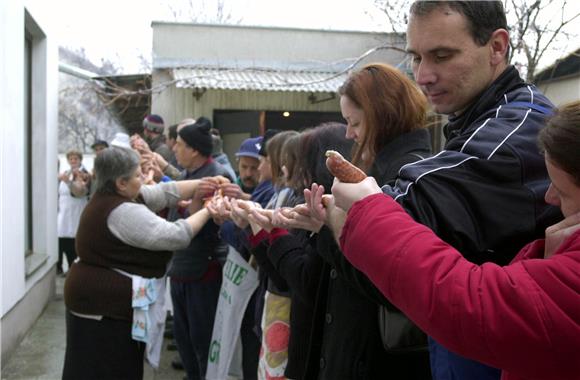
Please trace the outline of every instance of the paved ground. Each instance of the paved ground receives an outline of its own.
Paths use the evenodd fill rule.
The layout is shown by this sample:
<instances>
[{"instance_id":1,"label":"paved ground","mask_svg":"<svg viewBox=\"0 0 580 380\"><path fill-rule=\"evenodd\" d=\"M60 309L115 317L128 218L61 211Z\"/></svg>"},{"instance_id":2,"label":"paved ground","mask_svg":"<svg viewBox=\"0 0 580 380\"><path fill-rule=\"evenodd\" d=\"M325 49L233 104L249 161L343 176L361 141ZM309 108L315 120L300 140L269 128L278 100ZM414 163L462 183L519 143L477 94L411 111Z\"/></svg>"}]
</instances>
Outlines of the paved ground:
<instances>
[{"instance_id":1,"label":"paved ground","mask_svg":"<svg viewBox=\"0 0 580 380\"><path fill-rule=\"evenodd\" d=\"M50 302L44 312L1 371L1 379L12 380L30 379L49 380L61 378L65 349L65 309L62 294L64 279L58 276L55 299ZM171 366L171 362L178 354L174 351L166 351L169 340L165 339L159 370L154 371L149 365L145 365L144 380L164 380L183 379L186 372L175 370Z\"/></svg>"}]
</instances>

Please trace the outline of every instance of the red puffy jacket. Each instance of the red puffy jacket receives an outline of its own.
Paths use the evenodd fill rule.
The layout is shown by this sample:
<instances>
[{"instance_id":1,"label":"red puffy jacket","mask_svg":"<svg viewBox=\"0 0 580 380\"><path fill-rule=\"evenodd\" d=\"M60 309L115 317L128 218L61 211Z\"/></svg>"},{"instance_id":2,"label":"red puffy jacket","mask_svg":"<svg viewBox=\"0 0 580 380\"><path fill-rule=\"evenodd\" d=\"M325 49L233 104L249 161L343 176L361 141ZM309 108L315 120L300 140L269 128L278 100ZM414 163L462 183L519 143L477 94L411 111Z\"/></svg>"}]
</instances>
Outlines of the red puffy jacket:
<instances>
[{"instance_id":1,"label":"red puffy jacket","mask_svg":"<svg viewBox=\"0 0 580 380\"><path fill-rule=\"evenodd\" d=\"M392 198L379 193L355 203L349 212L341 237L341 248L350 262L367 275L380 290L411 319L428 334L452 351L503 370L502 380L529 379L580 379L580 230L568 238L551 258L543 260L544 240L538 240L524 247L510 265L502 267L490 262L479 266L464 259L459 252L441 240L428 228L415 222Z\"/></svg>"}]
</instances>

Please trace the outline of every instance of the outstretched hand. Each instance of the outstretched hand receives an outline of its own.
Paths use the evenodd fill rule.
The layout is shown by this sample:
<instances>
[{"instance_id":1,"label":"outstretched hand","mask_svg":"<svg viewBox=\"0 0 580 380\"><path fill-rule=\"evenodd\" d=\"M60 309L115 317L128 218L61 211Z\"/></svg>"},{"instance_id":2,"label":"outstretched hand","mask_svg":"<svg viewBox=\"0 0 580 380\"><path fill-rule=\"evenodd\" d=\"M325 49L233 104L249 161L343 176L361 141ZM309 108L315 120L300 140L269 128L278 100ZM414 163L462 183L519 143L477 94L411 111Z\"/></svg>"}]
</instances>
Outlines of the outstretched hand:
<instances>
[{"instance_id":1,"label":"outstretched hand","mask_svg":"<svg viewBox=\"0 0 580 380\"><path fill-rule=\"evenodd\" d=\"M243 192L240 186L236 184L230 183L222 183L224 184L220 184L220 188L224 196L228 196L228 197L233 199L242 197Z\"/></svg>"},{"instance_id":2,"label":"outstretched hand","mask_svg":"<svg viewBox=\"0 0 580 380\"><path fill-rule=\"evenodd\" d=\"M142 153L141 156L141 164L143 173L149 173L151 170L153 173L152 179L155 181L153 183L160 181L163 175L162 171L154 157L154 153ZM144 182L147 184L152 184L150 183Z\"/></svg>"},{"instance_id":3,"label":"outstretched hand","mask_svg":"<svg viewBox=\"0 0 580 380\"><path fill-rule=\"evenodd\" d=\"M154 173L155 173L154 169L150 169L147 173L147 174L143 176L143 184L148 185L152 185L156 183L154 179Z\"/></svg>"},{"instance_id":4,"label":"outstretched hand","mask_svg":"<svg viewBox=\"0 0 580 380\"><path fill-rule=\"evenodd\" d=\"M253 208L258 207L254 203L241 200L232 199L231 204L231 211L232 209L231 216L232 220L239 228L245 229L249 224L248 217L250 212Z\"/></svg>"},{"instance_id":5,"label":"outstretched hand","mask_svg":"<svg viewBox=\"0 0 580 380\"><path fill-rule=\"evenodd\" d=\"M218 180L214 177L203 177L200 181L197 187L195 192L194 199L200 200L214 195L215 191L219 189L219 184Z\"/></svg>"},{"instance_id":6,"label":"outstretched hand","mask_svg":"<svg viewBox=\"0 0 580 380\"><path fill-rule=\"evenodd\" d=\"M225 197L215 197L205 203L205 206L208 210L211 217L216 224L221 225L226 221L231 219L231 206L229 206L229 200Z\"/></svg>"},{"instance_id":7,"label":"outstretched hand","mask_svg":"<svg viewBox=\"0 0 580 380\"><path fill-rule=\"evenodd\" d=\"M262 229L270 233L274 227L272 222L273 210L264 209L258 208L253 208L250 212L248 216L248 220L252 229L255 235L260 229Z\"/></svg>"},{"instance_id":8,"label":"outstretched hand","mask_svg":"<svg viewBox=\"0 0 580 380\"><path fill-rule=\"evenodd\" d=\"M544 258L550 258L562 243L575 232L580 229L580 212L569 216L560 222L547 228L545 234L545 243Z\"/></svg>"},{"instance_id":9,"label":"outstretched hand","mask_svg":"<svg viewBox=\"0 0 580 380\"><path fill-rule=\"evenodd\" d=\"M306 204L301 204L291 208L285 207L277 209L273 212L272 222L274 226L285 228L293 228L305 230L318 233L324 224L325 223L310 216L310 210Z\"/></svg>"},{"instance_id":10,"label":"outstretched hand","mask_svg":"<svg viewBox=\"0 0 580 380\"><path fill-rule=\"evenodd\" d=\"M147 153L151 154L151 150L148 144L143 139L140 135L137 134L133 134L130 138L130 144L133 149L137 151L141 154Z\"/></svg>"},{"instance_id":11,"label":"outstretched hand","mask_svg":"<svg viewBox=\"0 0 580 380\"><path fill-rule=\"evenodd\" d=\"M341 182L335 178L332 188L332 192L337 207L338 207L345 211L349 210L355 202L360 200L370 195L381 193L382 191L373 177L366 177L363 181L356 183L349 183Z\"/></svg>"},{"instance_id":12,"label":"outstretched hand","mask_svg":"<svg viewBox=\"0 0 580 380\"><path fill-rule=\"evenodd\" d=\"M306 205L309 210L309 216L314 219L320 222L325 223L327 220L327 213L323 202L324 190L324 186L313 183L310 190L305 188L304 194Z\"/></svg>"}]
</instances>

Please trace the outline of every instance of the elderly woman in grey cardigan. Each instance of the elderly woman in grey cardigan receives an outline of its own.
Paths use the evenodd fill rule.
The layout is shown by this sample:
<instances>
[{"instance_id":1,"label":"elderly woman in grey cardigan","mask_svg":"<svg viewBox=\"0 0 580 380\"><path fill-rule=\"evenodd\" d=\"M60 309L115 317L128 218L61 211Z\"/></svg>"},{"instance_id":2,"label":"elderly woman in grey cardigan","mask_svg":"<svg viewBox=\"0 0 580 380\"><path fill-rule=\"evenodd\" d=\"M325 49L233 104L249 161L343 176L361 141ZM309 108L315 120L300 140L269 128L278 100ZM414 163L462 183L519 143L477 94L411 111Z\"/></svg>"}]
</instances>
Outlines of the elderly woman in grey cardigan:
<instances>
[{"instance_id":1,"label":"elderly woman in grey cardigan","mask_svg":"<svg viewBox=\"0 0 580 380\"><path fill-rule=\"evenodd\" d=\"M73 264L67 277L64 291L67 310L67 343L63 379L141 379L143 375L143 361L145 350L154 360L160 346L156 318L165 314L158 306L163 302L166 266L172 255L171 251L187 247L190 241L209 219L209 213L202 205L202 196L219 184L218 179L180 181L143 186L139 154L129 149L113 147L104 150L95 160L97 189L81 216L76 241L79 260ZM166 207L176 207L178 201L192 199L191 217L173 222L168 222L154 213Z\"/></svg>"}]
</instances>

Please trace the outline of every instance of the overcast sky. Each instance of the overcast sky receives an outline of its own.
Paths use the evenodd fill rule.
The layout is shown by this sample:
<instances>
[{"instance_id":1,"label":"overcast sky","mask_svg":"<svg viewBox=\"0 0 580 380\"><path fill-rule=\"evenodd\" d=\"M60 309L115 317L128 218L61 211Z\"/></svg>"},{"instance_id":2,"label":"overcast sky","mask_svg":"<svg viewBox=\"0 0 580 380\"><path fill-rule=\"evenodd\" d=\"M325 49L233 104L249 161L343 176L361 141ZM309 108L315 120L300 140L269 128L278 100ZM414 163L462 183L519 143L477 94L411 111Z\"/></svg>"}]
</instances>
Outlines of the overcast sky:
<instances>
[{"instance_id":1,"label":"overcast sky","mask_svg":"<svg viewBox=\"0 0 580 380\"><path fill-rule=\"evenodd\" d=\"M90 59L97 64L101 58L106 58L123 67L124 73L132 73L140 70L140 62L137 57L141 54L150 57L152 41L151 21L176 21L173 11L189 10L190 0L101 0L97 2L84 0L53 0L54 8L53 19L60 45L73 48L84 47ZM284 0L226 0L226 13L231 15L232 19L246 25L260 25L323 29L337 29L375 31L386 30L384 20L368 0ZM212 21L217 13L216 0L192 0L200 21Z\"/></svg>"},{"instance_id":2,"label":"overcast sky","mask_svg":"<svg viewBox=\"0 0 580 380\"><path fill-rule=\"evenodd\" d=\"M89 58L98 65L101 58L109 59L122 68L124 74L135 73L143 69L138 56L143 55L150 60L152 40L151 21L176 21L174 11L194 13L198 15L198 21L213 21L217 13L216 0L53 0L49 3L52 11L51 16L60 45L73 48L84 47ZM259 25L322 29L376 31L389 31L384 17L372 4L371 0L224 0L226 13L233 19L243 25ZM540 67L550 64L557 58L562 57L580 46L576 38L558 46L558 50L548 53L545 59L540 63ZM571 4L573 13L580 11L580 0L571 0ZM576 31L580 29L580 18L570 28ZM554 16L545 12L548 19ZM190 2L195 9L191 12Z\"/></svg>"}]
</instances>

